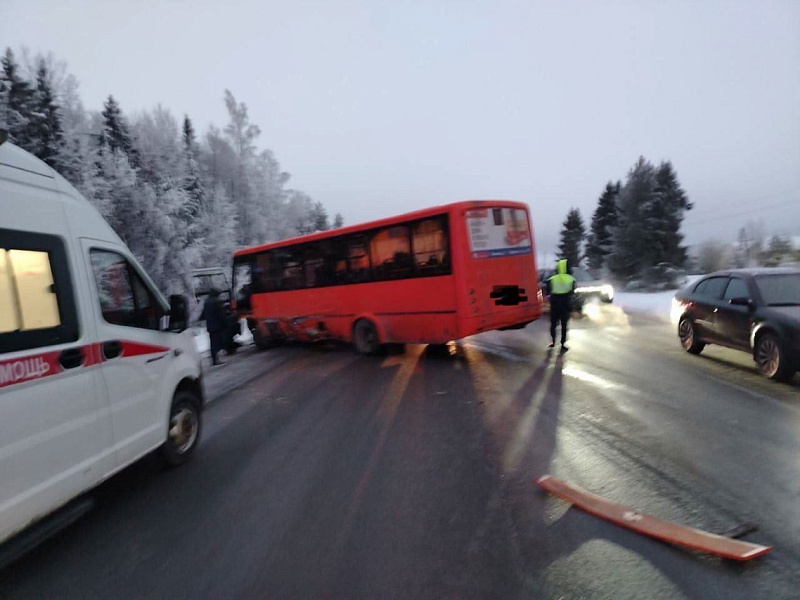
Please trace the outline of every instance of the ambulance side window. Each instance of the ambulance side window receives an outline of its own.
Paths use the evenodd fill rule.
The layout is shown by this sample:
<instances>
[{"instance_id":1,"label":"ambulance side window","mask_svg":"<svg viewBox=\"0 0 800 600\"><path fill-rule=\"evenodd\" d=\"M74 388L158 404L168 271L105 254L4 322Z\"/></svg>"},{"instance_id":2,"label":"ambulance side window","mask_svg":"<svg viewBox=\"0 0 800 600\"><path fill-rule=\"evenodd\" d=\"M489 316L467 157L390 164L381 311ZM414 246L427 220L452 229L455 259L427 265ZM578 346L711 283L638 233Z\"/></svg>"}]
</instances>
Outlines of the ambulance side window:
<instances>
[{"instance_id":1,"label":"ambulance side window","mask_svg":"<svg viewBox=\"0 0 800 600\"><path fill-rule=\"evenodd\" d=\"M10 352L70 342L78 339L77 317L64 243L56 236L10 230L0 228L0 353Z\"/></svg>"},{"instance_id":2,"label":"ambulance side window","mask_svg":"<svg viewBox=\"0 0 800 600\"><path fill-rule=\"evenodd\" d=\"M103 318L110 324L149 329L159 330L159 321L164 312L149 289L124 256L116 252L97 249L91 249L90 258L97 286Z\"/></svg>"}]
</instances>

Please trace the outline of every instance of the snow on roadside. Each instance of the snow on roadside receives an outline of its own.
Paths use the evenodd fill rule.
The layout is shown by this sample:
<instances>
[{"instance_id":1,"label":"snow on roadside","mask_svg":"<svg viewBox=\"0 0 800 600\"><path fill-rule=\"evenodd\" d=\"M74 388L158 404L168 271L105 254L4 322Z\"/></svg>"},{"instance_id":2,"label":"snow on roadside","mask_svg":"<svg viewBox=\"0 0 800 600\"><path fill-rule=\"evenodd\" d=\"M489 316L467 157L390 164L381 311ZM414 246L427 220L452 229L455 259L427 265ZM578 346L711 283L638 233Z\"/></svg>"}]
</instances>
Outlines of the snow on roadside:
<instances>
[{"instance_id":1,"label":"snow on roadside","mask_svg":"<svg viewBox=\"0 0 800 600\"><path fill-rule=\"evenodd\" d=\"M616 292L614 300L614 304L622 308L625 312L632 313L644 314L657 317L669 321L671 317L672 301L675 295L680 290L669 290L660 292ZM702 277L701 275L693 275L686 278L684 285L688 285L693 283Z\"/></svg>"}]
</instances>

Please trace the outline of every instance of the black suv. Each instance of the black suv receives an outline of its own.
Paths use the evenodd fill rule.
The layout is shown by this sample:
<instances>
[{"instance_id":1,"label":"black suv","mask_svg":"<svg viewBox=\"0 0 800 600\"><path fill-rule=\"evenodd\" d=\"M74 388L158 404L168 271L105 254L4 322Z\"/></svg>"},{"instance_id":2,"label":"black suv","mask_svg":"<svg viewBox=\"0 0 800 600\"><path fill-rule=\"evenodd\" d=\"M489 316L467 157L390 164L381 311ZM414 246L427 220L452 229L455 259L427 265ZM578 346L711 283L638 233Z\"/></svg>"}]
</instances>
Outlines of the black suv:
<instances>
[{"instance_id":1,"label":"black suv","mask_svg":"<svg viewBox=\"0 0 800 600\"><path fill-rule=\"evenodd\" d=\"M789 381L800 366L800 270L785 268L735 270L713 273L676 293L672 312L678 323L678 334L683 348L690 353L699 354L708 343L718 344L752 353L760 372L769 378Z\"/></svg>"}]
</instances>

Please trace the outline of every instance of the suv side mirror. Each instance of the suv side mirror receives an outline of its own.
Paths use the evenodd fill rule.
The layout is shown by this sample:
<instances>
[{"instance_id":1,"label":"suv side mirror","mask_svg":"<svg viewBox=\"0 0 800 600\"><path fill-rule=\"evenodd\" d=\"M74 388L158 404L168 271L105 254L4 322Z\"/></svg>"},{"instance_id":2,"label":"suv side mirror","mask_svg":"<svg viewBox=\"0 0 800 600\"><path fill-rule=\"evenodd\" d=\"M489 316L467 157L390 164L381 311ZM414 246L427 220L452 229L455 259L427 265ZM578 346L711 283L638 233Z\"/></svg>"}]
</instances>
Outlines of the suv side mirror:
<instances>
[{"instance_id":1,"label":"suv side mirror","mask_svg":"<svg viewBox=\"0 0 800 600\"><path fill-rule=\"evenodd\" d=\"M185 296L179 295L171 295L169 298L170 305L169 322L169 331L180 333L187 329L188 325L189 315L188 302Z\"/></svg>"},{"instance_id":2,"label":"suv side mirror","mask_svg":"<svg viewBox=\"0 0 800 600\"><path fill-rule=\"evenodd\" d=\"M729 304L736 306L745 306L751 309L754 308L753 302L750 298L746 297L734 297L729 300Z\"/></svg>"}]
</instances>

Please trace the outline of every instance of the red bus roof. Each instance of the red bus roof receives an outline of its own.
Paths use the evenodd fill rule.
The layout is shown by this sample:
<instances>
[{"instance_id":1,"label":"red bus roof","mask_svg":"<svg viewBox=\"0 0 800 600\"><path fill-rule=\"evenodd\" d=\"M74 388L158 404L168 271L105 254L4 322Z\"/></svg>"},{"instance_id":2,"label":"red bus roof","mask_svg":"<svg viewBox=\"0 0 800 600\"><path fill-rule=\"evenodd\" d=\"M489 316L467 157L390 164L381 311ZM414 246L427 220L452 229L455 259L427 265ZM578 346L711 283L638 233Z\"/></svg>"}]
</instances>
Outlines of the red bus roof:
<instances>
[{"instance_id":1,"label":"red bus roof","mask_svg":"<svg viewBox=\"0 0 800 600\"><path fill-rule=\"evenodd\" d=\"M506 207L528 209L527 205L523 203L509 200L473 200L452 203L415 211L395 216L339 228L286 239L240 249L234 252L234 256L240 256L277 248L303 243L322 240L382 227L390 226L396 223L415 220L443 213L453 209L463 208Z\"/></svg>"}]
</instances>

